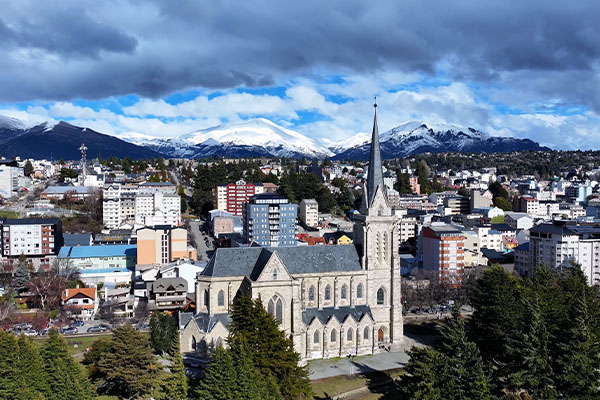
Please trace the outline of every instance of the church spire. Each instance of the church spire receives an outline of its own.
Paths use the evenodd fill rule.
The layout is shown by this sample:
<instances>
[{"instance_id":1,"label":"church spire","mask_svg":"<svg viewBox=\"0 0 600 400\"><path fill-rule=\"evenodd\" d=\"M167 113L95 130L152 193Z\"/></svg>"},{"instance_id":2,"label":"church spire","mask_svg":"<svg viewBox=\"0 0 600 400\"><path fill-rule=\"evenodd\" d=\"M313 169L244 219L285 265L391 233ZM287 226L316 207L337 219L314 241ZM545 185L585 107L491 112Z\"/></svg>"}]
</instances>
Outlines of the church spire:
<instances>
[{"instance_id":1,"label":"church spire","mask_svg":"<svg viewBox=\"0 0 600 400\"><path fill-rule=\"evenodd\" d=\"M384 189L382 164L379 140L376 109L377 107L376 98L375 96L374 111L374 119L370 152L367 181L366 185L367 193L366 193L368 197L366 206L371 207L374 197L379 186L383 191Z\"/></svg>"}]
</instances>

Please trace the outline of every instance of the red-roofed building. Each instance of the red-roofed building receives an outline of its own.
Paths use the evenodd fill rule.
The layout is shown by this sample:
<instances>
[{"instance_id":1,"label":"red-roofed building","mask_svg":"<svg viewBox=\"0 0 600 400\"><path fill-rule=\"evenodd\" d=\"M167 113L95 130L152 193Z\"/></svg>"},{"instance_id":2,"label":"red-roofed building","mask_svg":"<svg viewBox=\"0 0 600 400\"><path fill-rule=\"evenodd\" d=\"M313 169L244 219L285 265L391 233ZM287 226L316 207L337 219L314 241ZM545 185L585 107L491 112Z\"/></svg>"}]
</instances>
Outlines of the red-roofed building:
<instances>
[{"instance_id":1,"label":"red-roofed building","mask_svg":"<svg viewBox=\"0 0 600 400\"><path fill-rule=\"evenodd\" d=\"M74 288L72 289L65 289L62 295L62 301L63 309L72 315L83 320L92 320L98 309L98 300L96 288Z\"/></svg>"}]
</instances>

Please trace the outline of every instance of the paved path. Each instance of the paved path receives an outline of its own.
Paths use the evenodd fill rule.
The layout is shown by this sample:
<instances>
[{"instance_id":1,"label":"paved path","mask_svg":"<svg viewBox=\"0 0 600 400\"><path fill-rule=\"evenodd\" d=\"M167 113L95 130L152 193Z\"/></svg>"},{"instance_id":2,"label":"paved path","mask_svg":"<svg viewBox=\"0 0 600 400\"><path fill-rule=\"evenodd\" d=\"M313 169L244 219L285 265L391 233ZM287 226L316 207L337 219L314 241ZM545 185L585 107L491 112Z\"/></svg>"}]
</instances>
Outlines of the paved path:
<instances>
[{"instance_id":1,"label":"paved path","mask_svg":"<svg viewBox=\"0 0 600 400\"><path fill-rule=\"evenodd\" d=\"M194 237L198 258L205 261L209 260L208 253L211 250L205 245L204 237L200 231L199 226L199 221L190 221L191 232Z\"/></svg>"},{"instance_id":2,"label":"paved path","mask_svg":"<svg viewBox=\"0 0 600 400\"><path fill-rule=\"evenodd\" d=\"M308 362L309 378L313 380L335 376L353 374L359 372L381 371L404 367L409 361L408 356L406 352L413 346L422 346L429 341L429 338L423 337L418 338L406 336L401 350L397 352L386 352L374 355L354 357L351 363L349 358L341 358L320 360L316 360Z\"/></svg>"}]
</instances>

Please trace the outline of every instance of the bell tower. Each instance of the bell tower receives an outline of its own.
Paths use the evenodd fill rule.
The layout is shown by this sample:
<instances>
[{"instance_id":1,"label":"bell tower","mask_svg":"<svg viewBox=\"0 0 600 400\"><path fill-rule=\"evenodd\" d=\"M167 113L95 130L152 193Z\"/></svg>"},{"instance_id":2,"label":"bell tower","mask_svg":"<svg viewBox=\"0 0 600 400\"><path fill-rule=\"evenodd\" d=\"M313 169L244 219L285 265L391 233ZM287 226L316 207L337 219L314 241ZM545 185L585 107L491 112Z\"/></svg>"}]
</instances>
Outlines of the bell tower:
<instances>
[{"instance_id":1,"label":"bell tower","mask_svg":"<svg viewBox=\"0 0 600 400\"><path fill-rule=\"evenodd\" d=\"M367 179L364 185L360 214L355 217L354 232L354 240L361 262L362 268L367 271L367 299L376 323L376 341L381 346L394 348L400 345L403 335L403 327L401 297L401 281L398 251L399 245L399 237L397 219L389 205L383 178L383 171L377 121L377 104L375 100L374 109L374 118Z\"/></svg>"}]
</instances>

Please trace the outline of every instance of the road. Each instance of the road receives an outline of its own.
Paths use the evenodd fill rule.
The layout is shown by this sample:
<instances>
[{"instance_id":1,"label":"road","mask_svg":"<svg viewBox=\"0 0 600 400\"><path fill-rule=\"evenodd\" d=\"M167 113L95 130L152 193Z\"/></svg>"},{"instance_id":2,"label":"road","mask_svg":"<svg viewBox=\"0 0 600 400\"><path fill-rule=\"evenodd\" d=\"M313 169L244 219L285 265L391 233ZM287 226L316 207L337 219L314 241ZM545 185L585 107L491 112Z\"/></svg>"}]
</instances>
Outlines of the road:
<instances>
[{"instance_id":1,"label":"road","mask_svg":"<svg viewBox=\"0 0 600 400\"><path fill-rule=\"evenodd\" d=\"M207 261L210 257L212 250L206 244L204 238L209 236L204 236L200 230L200 221L190 221L191 234L193 235L196 244L196 248L199 260ZM209 241L212 241L212 238L209 237Z\"/></svg>"}]
</instances>

